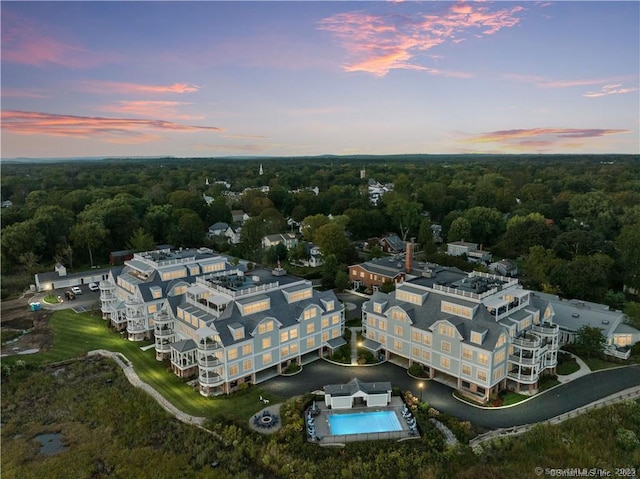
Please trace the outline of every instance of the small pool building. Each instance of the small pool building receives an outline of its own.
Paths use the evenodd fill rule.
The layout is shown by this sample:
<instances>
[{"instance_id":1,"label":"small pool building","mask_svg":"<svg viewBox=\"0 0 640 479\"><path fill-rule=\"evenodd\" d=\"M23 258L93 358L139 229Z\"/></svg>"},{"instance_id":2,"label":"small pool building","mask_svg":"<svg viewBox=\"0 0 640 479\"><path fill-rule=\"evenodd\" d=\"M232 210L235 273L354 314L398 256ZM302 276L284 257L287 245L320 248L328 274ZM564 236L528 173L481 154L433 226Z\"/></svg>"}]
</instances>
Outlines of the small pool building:
<instances>
[{"instance_id":1,"label":"small pool building","mask_svg":"<svg viewBox=\"0 0 640 479\"><path fill-rule=\"evenodd\" d=\"M355 378L345 384L329 385L324 386L325 400L325 404L332 409L349 409L355 406L376 407L387 407L391 402L392 387L390 382L384 382L364 383Z\"/></svg>"}]
</instances>

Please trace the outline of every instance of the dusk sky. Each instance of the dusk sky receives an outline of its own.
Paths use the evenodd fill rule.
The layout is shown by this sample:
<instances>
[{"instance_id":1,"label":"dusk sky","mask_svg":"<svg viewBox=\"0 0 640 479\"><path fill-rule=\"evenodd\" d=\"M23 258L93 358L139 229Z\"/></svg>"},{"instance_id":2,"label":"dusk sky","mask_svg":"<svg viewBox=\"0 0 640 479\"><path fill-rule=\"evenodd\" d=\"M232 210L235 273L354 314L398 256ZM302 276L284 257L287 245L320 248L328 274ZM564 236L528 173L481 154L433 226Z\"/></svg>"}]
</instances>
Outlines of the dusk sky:
<instances>
[{"instance_id":1,"label":"dusk sky","mask_svg":"<svg viewBox=\"0 0 640 479\"><path fill-rule=\"evenodd\" d=\"M1 2L2 157L165 156L191 157L438 153L639 153L640 2L159 2Z\"/></svg>"}]
</instances>

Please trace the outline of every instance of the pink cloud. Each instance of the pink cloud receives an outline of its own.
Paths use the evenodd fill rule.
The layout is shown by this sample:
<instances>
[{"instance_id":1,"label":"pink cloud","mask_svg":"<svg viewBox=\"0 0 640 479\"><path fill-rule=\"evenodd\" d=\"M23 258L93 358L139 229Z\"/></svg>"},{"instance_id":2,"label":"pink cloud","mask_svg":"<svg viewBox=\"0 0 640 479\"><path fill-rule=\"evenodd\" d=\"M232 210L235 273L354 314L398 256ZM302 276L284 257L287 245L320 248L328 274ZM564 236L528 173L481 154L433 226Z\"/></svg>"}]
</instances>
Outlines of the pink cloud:
<instances>
[{"instance_id":1,"label":"pink cloud","mask_svg":"<svg viewBox=\"0 0 640 479\"><path fill-rule=\"evenodd\" d=\"M492 35L504 28L509 28L518 24L520 19L515 15L525 9L519 6L511 6L492 11L490 5L475 3L457 3L448 7L447 11L441 15L409 14L374 14L357 11L337 14L322 20L318 23L318 28L333 34L340 44L347 52L350 61L343 67L346 72L362 71L379 76L384 76L393 69L405 69L420 70L439 76L445 72L422 65L415 59L417 55L445 43L456 43L462 41L468 33L480 31L476 36ZM446 72L448 76L468 77L472 75L466 73Z\"/></svg>"},{"instance_id":2,"label":"pink cloud","mask_svg":"<svg viewBox=\"0 0 640 479\"><path fill-rule=\"evenodd\" d=\"M117 61L120 56L111 52L99 52L90 50L79 41L74 39L62 39L45 26L36 24L8 10L3 10L2 35L2 60L5 61L35 66L41 66L47 64L54 64L74 68L88 68Z\"/></svg>"},{"instance_id":3,"label":"pink cloud","mask_svg":"<svg viewBox=\"0 0 640 479\"><path fill-rule=\"evenodd\" d=\"M617 134L630 133L630 130L618 129L592 129L570 128L534 128L532 129L520 129L504 130L489 132L467 138L464 142L471 143L496 143L509 148L519 150L545 150L552 147L569 148L576 148L586 143L574 140L587 140Z\"/></svg>"},{"instance_id":4,"label":"pink cloud","mask_svg":"<svg viewBox=\"0 0 640 479\"><path fill-rule=\"evenodd\" d=\"M639 90L636 88L622 88L622 84L603 85L600 92L588 92L582 95L585 97L593 98L611 95L616 94L624 94Z\"/></svg>"},{"instance_id":5,"label":"pink cloud","mask_svg":"<svg viewBox=\"0 0 640 479\"><path fill-rule=\"evenodd\" d=\"M38 90L29 89L21 88L9 88L3 87L0 92L2 97L32 98L34 99L47 98L50 96L46 95Z\"/></svg>"},{"instance_id":6,"label":"pink cloud","mask_svg":"<svg viewBox=\"0 0 640 479\"><path fill-rule=\"evenodd\" d=\"M154 131L163 131L186 132L201 131L224 132L221 128L209 126L197 126L159 120L98 117L52 114L40 112L10 111L3 111L1 115L2 121L2 128L5 132L27 135L41 135L86 138L99 138L106 141L119 142L140 142L160 138Z\"/></svg>"},{"instance_id":7,"label":"pink cloud","mask_svg":"<svg viewBox=\"0 0 640 479\"><path fill-rule=\"evenodd\" d=\"M108 93L137 94L141 93L162 94L177 94L192 93L199 90L198 86L186 83L175 83L168 85L155 85L121 82L99 81L87 81L82 83L81 87L86 91L97 93Z\"/></svg>"},{"instance_id":8,"label":"pink cloud","mask_svg":"<svg viewBox=\"0 0 640 479\"><path fill-rule=\"evenodd\" d=\"M627 76L623 77L587 79L561 80L552 79L545 77L532 75L508 74L502 77L506 79L526 83L531 83L541 88L566 88L596 85L622 81L630 78Z\"/></svg>"},{"instance_id":9,"label":"pink cloud","mask_svg":"<svg viewBox=\"0 0 640 479\"><path fill-rule=\"evenodd\" d=\"M186 120L192 120L203 119L203 117L183 114L179 112L179 108L193 104L188 102L168 101L136 100L138 101L120 101L110 105L104 105L97 108L100 111L104 111L112 113L141 116L146 117L159 117Z\"/></svg>"}]
</instances>

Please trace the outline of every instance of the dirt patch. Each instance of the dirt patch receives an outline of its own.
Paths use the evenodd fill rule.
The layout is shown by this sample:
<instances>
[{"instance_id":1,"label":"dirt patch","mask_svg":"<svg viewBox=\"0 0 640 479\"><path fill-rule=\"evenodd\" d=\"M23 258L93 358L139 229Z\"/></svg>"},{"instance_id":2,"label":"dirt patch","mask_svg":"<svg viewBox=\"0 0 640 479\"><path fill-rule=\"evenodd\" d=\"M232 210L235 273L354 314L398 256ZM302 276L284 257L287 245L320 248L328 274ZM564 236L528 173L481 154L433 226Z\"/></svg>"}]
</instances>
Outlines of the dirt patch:
<instances>
[{"instance_id":1,"label":"dirt patch","mask_svg":"<svg viewBox=\"0 0 640 479\"><path fill-rule=\"evenodd\" d=\"M53 335L48 325L48 321L49 313L41 310L36 312L29 311L29 304L27 299L0 301L0 326L2 330L10 340L2 344L0 352L3 355L12 355L31 350L46 350L52 346Z\"/></svg>"}]
</instances>

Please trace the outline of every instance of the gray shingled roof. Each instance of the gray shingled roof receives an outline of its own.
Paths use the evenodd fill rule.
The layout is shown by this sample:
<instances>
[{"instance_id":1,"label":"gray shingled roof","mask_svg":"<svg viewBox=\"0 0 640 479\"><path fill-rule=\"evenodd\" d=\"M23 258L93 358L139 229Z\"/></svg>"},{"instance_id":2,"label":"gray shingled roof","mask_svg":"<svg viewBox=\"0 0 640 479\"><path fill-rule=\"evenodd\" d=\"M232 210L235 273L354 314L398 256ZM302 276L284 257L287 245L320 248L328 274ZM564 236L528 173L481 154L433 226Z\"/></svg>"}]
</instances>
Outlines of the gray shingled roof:
<instances>
[{"instance_id":1,"label":"gray shingled roof","mask_svg":"<svg viewBox=\"0 0 640 479\"><path fill-rule=\"evenodd\" d=\"M333 385L326 385L324 388L324 393L333 396L351 396L360 391L369 395L387 393L392 391L392 387L390 382L382 382L366 383L362 382L356 378L355 378L345 384Z\"/></svg>"}]
</instances>

